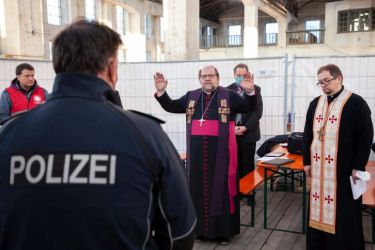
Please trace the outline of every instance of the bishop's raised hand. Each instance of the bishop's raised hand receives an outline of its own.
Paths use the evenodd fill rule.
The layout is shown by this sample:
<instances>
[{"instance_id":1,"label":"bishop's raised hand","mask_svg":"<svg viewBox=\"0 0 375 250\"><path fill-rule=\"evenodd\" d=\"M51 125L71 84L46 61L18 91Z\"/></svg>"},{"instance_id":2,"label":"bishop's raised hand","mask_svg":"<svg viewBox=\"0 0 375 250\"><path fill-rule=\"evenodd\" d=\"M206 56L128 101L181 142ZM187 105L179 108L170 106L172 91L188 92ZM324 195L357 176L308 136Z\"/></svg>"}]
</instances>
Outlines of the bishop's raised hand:
<instances>
[{"instance_id":1,"label":"bishop's raised hand","mask_svg":"<svg viewBox=\"0 0 375 250\"><path fill-rule=\"evenodd\" d=\"M168 84L168 82L165 78L163 74L160 72L156 72L154 75L154 81L155 87L158 93L164 93L165 90Z\"/></svg>"}]
</instances>

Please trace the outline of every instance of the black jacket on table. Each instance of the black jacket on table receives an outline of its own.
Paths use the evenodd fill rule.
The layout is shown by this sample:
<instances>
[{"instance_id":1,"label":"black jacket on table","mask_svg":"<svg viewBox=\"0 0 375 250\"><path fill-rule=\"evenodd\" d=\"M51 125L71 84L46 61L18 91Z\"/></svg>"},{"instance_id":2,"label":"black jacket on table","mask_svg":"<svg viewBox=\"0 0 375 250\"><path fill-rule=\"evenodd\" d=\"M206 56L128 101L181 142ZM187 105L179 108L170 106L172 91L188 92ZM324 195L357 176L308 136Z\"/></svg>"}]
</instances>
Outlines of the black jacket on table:
<instances>
[{"instance_id":1,"label":"black jacket on table","mask_svg":"<svg viewBox=\"0 0 375 250\"><path fill-rule=\"evenodd\" d=\"M254 111L250 113L243 113L241 119L241 125L246 127L247 129L243 136L247 142L255 142L259 140L260 138L260 125L259 120L261 119L263 110L263 104L261 94L261 89L259 86L255 85L254 84L255 88L256 96L257 96ZM227 88L233 90L237 93L237 87L236 83L230 84L232 85L227 86Z\"/></svg>"},{"instance_id":2,"label":"black jacket on table","mask_svg":"<svg viewBox=\"0 0 375 250\"><path fill-rule=\"evenodd\" d=\"M0 250L41 249L91 249L191 249L193 242L192 234L196 219L179 155L167 136L161 128L158 120L149 116L123 110L117 106L115 93L105 82L94 76L67 73L57 75L52 95L46 103L7 123L0 131Z\"/></svg>"}]
</instances>

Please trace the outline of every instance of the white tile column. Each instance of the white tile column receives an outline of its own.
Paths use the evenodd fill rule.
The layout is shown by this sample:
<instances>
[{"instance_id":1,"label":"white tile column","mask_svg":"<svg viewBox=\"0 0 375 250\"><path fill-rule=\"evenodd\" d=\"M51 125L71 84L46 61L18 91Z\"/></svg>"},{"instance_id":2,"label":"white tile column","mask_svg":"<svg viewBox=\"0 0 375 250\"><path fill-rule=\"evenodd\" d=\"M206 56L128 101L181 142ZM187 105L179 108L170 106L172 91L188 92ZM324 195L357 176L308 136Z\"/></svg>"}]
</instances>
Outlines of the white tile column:
<instances>
[{"instance_id":1,"label":"white tile column","mask_svg":"<svg viewBox=\"0 0 375 250\"><path fill-rule=\"evenodd\" d=\"M167 29L165 45L165 56L166 60L192 60L199 59L199 6L199 0L164 0L164 4L167 4L167 11L165 11L168 29Z\"/></svg>"},{"instance_id":2,"label":"white tile column","mask_svg":"<svg viewBox=\"0 0 375 250\"><path fill-rule=\"evenodd\" d=\"M244 57L247 58L253 58L258 56L258 9L260 2L259 0L242 0L242 1L244 5L244 37L243 41L244 45Z\"/></svg>"},{"instance_id":3,"label":"white tile column","mask_svg":"<svg viewBox=\"0 0 375 250\"><path fill-rule=\"evenodd\" d=\"M286 46L286 35L287 25L287 21L286 17L279 17L277 18L276 18L278 25L278 47L283 48L287 47Z\"/></svg>"}]
</instances>

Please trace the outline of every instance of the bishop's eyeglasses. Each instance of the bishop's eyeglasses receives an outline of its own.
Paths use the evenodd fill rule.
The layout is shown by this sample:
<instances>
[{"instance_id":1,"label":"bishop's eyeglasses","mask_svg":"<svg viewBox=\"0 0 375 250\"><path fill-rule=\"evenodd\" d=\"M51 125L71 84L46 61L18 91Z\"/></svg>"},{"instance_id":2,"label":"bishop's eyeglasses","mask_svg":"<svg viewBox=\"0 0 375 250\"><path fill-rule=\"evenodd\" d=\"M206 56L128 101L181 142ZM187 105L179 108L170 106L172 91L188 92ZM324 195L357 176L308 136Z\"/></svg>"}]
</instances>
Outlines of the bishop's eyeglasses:
<instances>
[{"instance_id":1,"label":"bishop's eyeglasses","mask_svg":"<svg viewBox=\"0 0 375 250\"><path fill-rule=\"evenodd\" d=\"M319 80L316 84L317 86L326 85L330 84L331 82L332 81L336 79L336 77L331 78L333 79L329 79Z\"/></svg>"},{"instance_id":2,"label":"bishop's eyeglasses","mask_svg":"<svg viewBox=\"0 0 375 250\"><path fill-rule=\"evenodd\" d=\"M205 75L200 75L200 78L203 79L207 78L208 77L210 79L212 79L218 75L215 74L209 74Z\"/></svg>"}]
</instances>

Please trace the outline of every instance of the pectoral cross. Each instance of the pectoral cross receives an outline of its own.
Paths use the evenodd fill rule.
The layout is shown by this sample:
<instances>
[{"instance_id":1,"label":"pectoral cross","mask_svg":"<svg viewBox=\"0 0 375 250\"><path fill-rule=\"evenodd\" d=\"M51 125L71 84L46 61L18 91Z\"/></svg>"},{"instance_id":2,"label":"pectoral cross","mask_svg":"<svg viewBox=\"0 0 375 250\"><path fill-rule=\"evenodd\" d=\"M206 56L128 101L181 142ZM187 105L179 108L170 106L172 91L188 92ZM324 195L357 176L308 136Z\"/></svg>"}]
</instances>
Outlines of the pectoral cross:
<instances>
[{"instance_id":1,"label":"pectoral cross","mask_svg":"<svg viewBox=\"0 0 375 250\"><path fill-rule=\"evenodd\" d=\"M318 137L319 141L322 141L323 139L323 137L325 133L323 129L324 128L320 128L320 130L316 133L318 133Z\"/></svg>"},{"instance_id":2,"label":"pectoral cross","mask_svg":"<svg viewBox=\"0 0 375 250\"><path fill-rule=\"evenodd\" d=\"M200 128L205 120L204 121L203 117L199 120L200 124Z\"/></svg>"}]
</instances>

